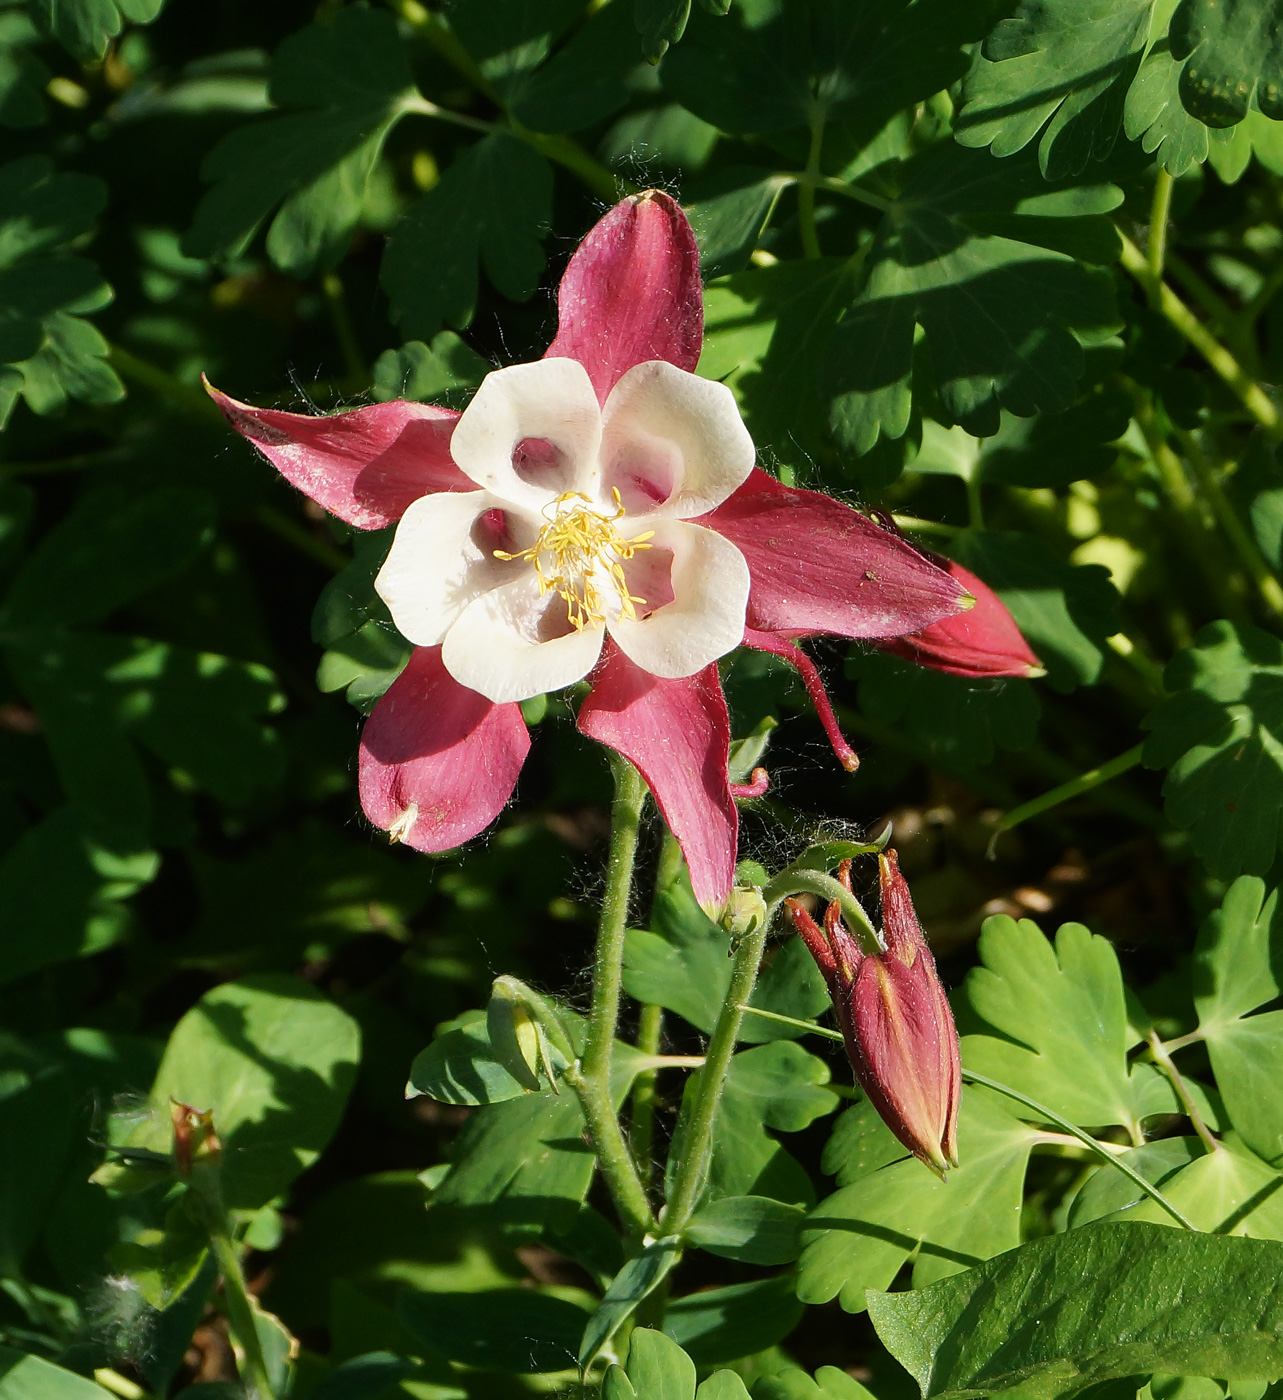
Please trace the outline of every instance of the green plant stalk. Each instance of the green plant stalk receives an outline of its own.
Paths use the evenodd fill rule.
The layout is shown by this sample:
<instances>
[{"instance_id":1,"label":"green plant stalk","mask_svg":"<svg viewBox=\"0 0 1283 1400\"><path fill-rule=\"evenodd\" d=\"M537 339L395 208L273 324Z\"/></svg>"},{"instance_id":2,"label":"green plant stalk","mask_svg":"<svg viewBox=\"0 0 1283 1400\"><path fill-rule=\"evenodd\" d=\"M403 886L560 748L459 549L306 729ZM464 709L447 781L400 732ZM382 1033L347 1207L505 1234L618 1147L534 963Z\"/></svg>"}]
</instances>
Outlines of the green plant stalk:
<instances>
[{"instance_id":1,"label":"green plant stalk","mask_svg":"<svg viewBox=\"0 0 1283 1400\"><path fill-rule=\"evenodd\" d=\"M994 858L996 843L1001 836L1024 822L1112 780L1141 763L1143 744L1138 744L1122 754L1005 813L999 821L989 843L987 855L990 860Z\"/></svg>"},{"instance_id":2,"label":"green plant stalk","mask_svg":"<svg viewBox=\"0 0 1283 1400\"><path fill-rule=\"evenodd\" d=\"M150 390L159 396L170 400L190 413L209 422L222 422L222 416L215 404L201 388L186 383L165 371L140 359L118 345L110 344L107 362L123 378Z\"/></svg>"},{"instance_id":3,"label":"green plant stalk","mask_svg":"<svg viewBox=\"0 0 1283 1400\"><path fill-rule=\"evenodd\" d=\"M1191 433L1178 428L1175 432L1193 469L1200 491L1209 503L1216 518L1266 607L1277 617L1283 617L1283 587L1230 502L1214 470Z\"/></svg>"},{"instance_id":4,"label":"green plant stalk","mask_svg":"<svg viewBox=\"0 0 1283 1400\"><path fill-rule=\"evenodd\" d=\"M820 871L790 868L781 872L763 887L763 896L770 908L788 896L800 893L809 893L839 904L844 920L866 953L880 953L886 951L882 939L859 900L836 879Z\"/></svg>"},{"instance_id":5,"label":"green plant stalk","mask_svg":"<svg viewBox=\"0 0 1283 1400\"><path fill-rule=\"evenodd\" d=\"M1191 1230L1198 1229L1160 1190L1115 1155L1115 1150L1110 1145L1101 1143L1073 1123L1042 1104L1007 1085L964 1067L961 1072L963 1080L999 1093L1025 1106L1041 1119L1053 1123L1086 1147L1096 1156L1119 1171L1142 1190L1184 1228ZM843 1043L844 1036L815 1023L744 1005L741 1010L760 1018L795 1027ZM835 1092L842 1093L840 1086L835 1086Z\"/></svg>"},{"instance_id":6,"label":"green plant stalk","mask_svg":"<svg viewBox=\"0 0 1283 1400\"><path fill-rule=\"evenodd\" d=\"M1197 1231L1197 1227L1155 1186L1129 1165L1113 1154L1110 1149L1073 1123L1053 1110L1007 1085L964 1067L961 1072L964 1082L987 1088L1022 1104L1040 1118L1053 1123L1088 1147L1093 1153L1129 1179L1186 1230Z\"/></svg>"},{"instance_id":7,"label":"green plant stalk","mask_svg":"<svg viewBox=\"0 0 1283 1400\"><path fill-rule=\"evenodd\" d=\"M1157 308L1200 354L1273 441L1283 443L1283 416L1257 383L1249 376L1231 353L1197 318L1165 282L1155 289ZM1148 260L1128 237L1120 232L1122 265L1148 292L1152 284Z\"/></svg>"},{"instance_id":8,"label":"green plant stalk","mask_svg":"<svg viewBox=\"0 0 1283 1400\"><path fill-rule=\"evenodd\" d=\"M357 391L367 388L371 381L370 370L364 359L356 337L348 309L342 280L337 273L332 271L322 274L321 285L334 329L344 360L352 390Z\"/></svg>"},{"instance_id":9,"label":"green plant stalk","mask_svg":"<svg viewBox=\"0 0 1283 1400\"><path fill-rule=\"evenodd\" d=\"M630 1111L630 1143L635 1163L644 1187L648 1187L652 1176L652 1157L654 1138L655 1113L657 1106L657 1068L641 1071L634 1082ZM636 1048L646 1054L657 1055L662 1033L663 1007L647 1004L641 1008Z\"/></svg>"},{"instance_id":10,"label":"green plant stalk","mask_svg":"<svg viewBox=\"0 0 1283 1400\"><path fill-rule=\"evenodd\" d=\"M1153 1059L1167 1078L1196 1133L1209 1153L1218 1153L1224 1151L1223 1145L1210 1132L1166 1046L1155 1031L1151 1031L1146 1039Z\"/></svg>"},{"instance_id":11,"label":"green plant stalk","mask_svg":"<svg viewBox=\"0 0 1283 1400\"><path fill-rule=\"evenodd\" d=\"M747 1004L757 978L767 938L779 901L771 903L757 928L742 937L737 950L730 985L711 1037L692 1106L690 1123L684 1135L683 1157L677 1166L671 1193L660 1218L660 1235L680 1235L690 1220L706 1178L717 1111Z\"/></svg>"},{"instance_id":12,"label":"green plant stalk","mask_svg":"<svg viewBox=\"0 0 1283 1400\"><path fill-rule=\"evenodd\" d=\"M822 112L812 114L809 148L804 179L798 182L797 189L799 230L804 256L808 259L818 259L823 256L817 233L815 214L815 183L820 177L820 160L823 140L824 120Z\"/></svg>"},{"instance_id":13,"label":"green plant stalk","mask_svg":"<svg viewBox=\"0 0 1283 1400\"><path fill-rule=\"evenodd\" d=\"M1158 309L1159 293L1164 275L1167 235L1174 180L1171 174L1161 166L1157 172L1152 202L1147 254L1147 261L1150 284L1151 305Z\"/></svg>"},{"instance_id":14,"label":"green plant stalk","mask_svg":"<svg viewBox=\"0 0 1283 1400\"><path fill-rule=\"evenodd\" d=\"M243 1355L247 1389L260 1400L274 1400L274 1394L254 1320L254 1309L246 1285L241 1263L240 1251L234 1239L219 1183L216 1164L209 1163L192 1174L189 1188L220 1272L230 1336Z\"/></svg>"},{"instance_id":15,"label":"green plant stalk","mask_svg":"<svg viewBox=\"0 0 1283 1400\"><path fill-rule=\"evenodd\" d=\"M595 952L592 1001L582 1061L564 1076L579 1097L602 1173L630 1238L640 1241L654 1225L652 1213L613 1105L611 1090L612 1054L622 992L622 962L638 835L645 788L637 769L620 757L612 754L611 763L615 783L609 856Z\"/></svg>"}]
</instances>

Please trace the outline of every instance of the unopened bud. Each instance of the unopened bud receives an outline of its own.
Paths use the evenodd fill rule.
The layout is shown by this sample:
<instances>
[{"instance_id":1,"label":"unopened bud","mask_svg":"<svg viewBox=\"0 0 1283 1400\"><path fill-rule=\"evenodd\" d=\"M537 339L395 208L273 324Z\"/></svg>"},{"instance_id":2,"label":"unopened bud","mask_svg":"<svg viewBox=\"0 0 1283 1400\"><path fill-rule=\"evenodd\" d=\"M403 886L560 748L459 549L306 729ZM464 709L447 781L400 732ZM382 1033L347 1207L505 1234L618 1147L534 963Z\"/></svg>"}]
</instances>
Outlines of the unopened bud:
<instances>
[{"instance_id":1,"label":"unopened bud","mask_svg":"<svg viewBox=\"0 0 1283 1400\"><path fill-rule=\"evenodd\" d=\"M735 887L731 892L721 923L731 935L733 943L757 931L765 921L767 913L767 905L760 889L753 887Z\"/></svg>"},{"instance_id":2,"label":"unopened bud","mask_svg":"<svg viewBox=\"0 0 1283 1400\"><path fill-rule=\"evenodd\" d=\"M1009 677L1035 678L1046 671L1030 648L1006 606L992 589L960 564L934 554L930 557L966 588L975 600L972 608L933 624L919 632L874 643L881 649L928 668L968 678Z\"/></svg>"},{"instance_id":3,"label":"unopened bud","mask_svg":"<svg viewBox=\"0 0 1283 1400\"><path fill-rule=\"evenodd\" d=\"M517 978L502 976L495 980L487 1010L487 1028L493 1056L523 1087L532 1092L541 1089L544 1079L556 1091L556 1074L565 1068L567 1057L551 1044L541 1013L546 1009L542 999Z\"/></svg>"},{"instance_id":4,"label":"unopened bud","mask_svg":"<svg viewBox=\"0 0 1283 1400\"><path fill-rule=\"evenodd\" d=\"M884 952L865 952L845 928L838 904L829 904L822 930L798 902L787 900L792 919L828 982L852 1066L860 1084L893 1134L917 1157L941 1175L957 1162L956 1129L961 1080L958 1036L950 1007L893 850L879 856ZM849 885L849 875L844 867L841 878Z\"/></svg>"},{"instance_id":5,"label":"unopened bud","mask_svg":"<svg viewBox=\"0 0 1283 1400\"><path fill-rule=\"evenodd\" d=\"M214 1128L212 1110L201 1111L171 1098L171 1118L173 1129L173 1149L174 1169L180 1179L186 1181L203 1168L216 1168L221 1155L221 1145Z\"/></svg>"}]
</instances>

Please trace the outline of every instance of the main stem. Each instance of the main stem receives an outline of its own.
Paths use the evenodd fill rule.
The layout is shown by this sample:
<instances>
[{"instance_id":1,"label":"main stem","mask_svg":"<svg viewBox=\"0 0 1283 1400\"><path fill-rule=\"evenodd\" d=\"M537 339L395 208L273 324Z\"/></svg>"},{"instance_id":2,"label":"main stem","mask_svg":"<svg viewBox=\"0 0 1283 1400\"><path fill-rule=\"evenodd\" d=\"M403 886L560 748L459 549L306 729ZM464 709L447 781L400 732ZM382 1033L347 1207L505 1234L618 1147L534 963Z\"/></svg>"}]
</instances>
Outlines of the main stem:
<instances>
[{"instance_id":1,"label":"main stem","mask_svg":"<svg viewBox=\"0 0 1283 1400\"><path fill-rule=\"evenodd\" d=\"M678 1235L684 1230L696 1206L706 1175L716 1114L747 1004L757 978L769 929L777 906L772 905L758 927L742 938L736 954L731 983L708 1046L705 1065L701 1068L689 1125L684 1135L684 1156L678 1166L673 1188L661 1218L660 1231L662 1235Z\"/></svg>"},{"instance_id":2,"label":"main stem","mask_svg":"<svg viewBox=\"0 0 1283 1400\"><path fill-rule=\"evenodd\" d=\"M611 765L615 781L609 858L595 953L592 1003L582 1059L566 1077L579 1096L601 1170L628 1233L636 1241L644 1237L653 1227L653 1217L615 1111L611 1089L612 1054L621 998L623 954L639 827L645 788L638 771L624 759L614 755Z\"/></svg>"}]
</instances>

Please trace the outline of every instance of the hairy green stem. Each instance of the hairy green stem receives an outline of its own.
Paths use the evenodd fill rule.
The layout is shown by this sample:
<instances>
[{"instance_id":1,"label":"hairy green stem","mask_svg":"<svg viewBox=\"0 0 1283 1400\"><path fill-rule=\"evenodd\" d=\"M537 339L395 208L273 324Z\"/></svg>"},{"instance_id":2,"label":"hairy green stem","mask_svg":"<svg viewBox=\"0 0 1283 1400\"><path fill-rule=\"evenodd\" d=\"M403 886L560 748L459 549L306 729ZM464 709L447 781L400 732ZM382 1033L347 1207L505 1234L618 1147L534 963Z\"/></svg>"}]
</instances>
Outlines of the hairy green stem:
<instances>
[{"instance_id":1,"label":"hairy green stem","mask_svg":"<svg viewBox=\"0 0 1283 1400\"><path fill-rule=\"evenodd\" d=\"M622 962L637 843L645 787L636 769L623 758L612 755L611 762L615 782L609 856L595 954L592 1001L582 1059L565 1077L579 1096L602 1173L627 1231L634 1240L640 1240L654 1225L652 1213L615 1111L611 1091L612 1054L622 991Z\"/></svg>"},{"instance_id":2,"label":"hairy green stem","mask_svg":"<svg viewBox=\"0 0 1283 1400\"><path fill-rule=\"evenodd\" d=\"M642 1070L634 1082L630 1110L630 1126L629 1139L637 1169L644 1186L649 1186L652 1175L652 1157L657 1096L657 1067ZM636 1048L652 1057L657 1055L662 1033L663 1007L647 1004L641 1008Z\"/></svg>"},{"instance_id":3,"label":"hairy green stem","mask_svg":"<svg viewBox=\"0 0 1283 1400\"><path fill-rule=\"evenodd\" d=\"M882 939L859 900L836 879L818 870L789 868L778 875L763 888L763 896L771 907L788 896L800 893L815 894L828 901L838 903L849 929L858 940L866 953L879 953L885 951Z\"/></svg>"},{"instance_id":4,"label":"hairy green stem","mask_svg":"<svg viewBox=\"0 0 1283 1400\"><path fill-rule=\"evenodd\" d=\"M661 1235L680 1235L689 1221L706 1180L717 1111L747 1004L757 979L767 936L779 902L771 902L759 926L742 938L736 953L730 985L707 1048L705 1066L700 1072L688 1123L682 1136L682 1156L677 1167L672 1190L661 1216L659 1230Z\"/></svg>"},{"instance_id":5,"label":"hairy green stem","mask_svg":"<svg viewBox=\"0 0 1283 1400\"><path fill-rule=\"evenodd\" d=\"M1175 294L1165 282L1154 288L1157 308L1200 354L1273 441L1283 443L1283 415L1261 388L1246 372L1231 353ZM1153 284L1148 261L1132 241L1120 232L1122 251L1120 260L1124 268L1135 277L1148 292Z\"/></svg>"},{"instance_id":6,"label":"hairy green stem","mask_svg":"<svg viewBox=\"0 0 1283 1400\"><path fill-rule=\"evenodd\" d=\"M1005 813L999 821L989 844L987 854L990 859L994 858L996 845L1000 836L1026 821L1108 782L1140 764L1142 757L1143 744L1138 744L1124 753Z\"/></svg>"}]
</instances>

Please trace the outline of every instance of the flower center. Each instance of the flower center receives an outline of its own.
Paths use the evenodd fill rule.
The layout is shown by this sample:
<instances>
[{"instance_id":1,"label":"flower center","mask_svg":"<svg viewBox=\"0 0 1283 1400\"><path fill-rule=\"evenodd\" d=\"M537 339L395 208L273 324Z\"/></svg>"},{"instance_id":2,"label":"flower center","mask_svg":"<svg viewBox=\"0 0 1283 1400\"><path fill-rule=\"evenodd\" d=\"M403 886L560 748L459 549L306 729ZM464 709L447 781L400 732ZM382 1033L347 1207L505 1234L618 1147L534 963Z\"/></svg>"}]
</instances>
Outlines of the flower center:
<instances>
[{"instance_id":1,"label":"flower center","mask_svg":"<svg viewBox=\"0 0 1283 1400\"><path fill-rule=\"evenodd\" d=\"M566 492L543 509L545 524L531 547L518 553L494 550L495 557L505 560L521 559L533 564L542 596L555 591L566 603L569 623L578 631L589 625L601 625L606 619L602 574L608 579L619 602L621 617L636 619L636 606L647 600L630 594L622 565L639 550L647 549L653 530L625 540L616 527L626 513L617 490L612 491L616 511L609 517L592 508L589 498L578 492Z\"/></svg>"}]
</instances>

